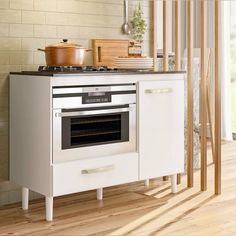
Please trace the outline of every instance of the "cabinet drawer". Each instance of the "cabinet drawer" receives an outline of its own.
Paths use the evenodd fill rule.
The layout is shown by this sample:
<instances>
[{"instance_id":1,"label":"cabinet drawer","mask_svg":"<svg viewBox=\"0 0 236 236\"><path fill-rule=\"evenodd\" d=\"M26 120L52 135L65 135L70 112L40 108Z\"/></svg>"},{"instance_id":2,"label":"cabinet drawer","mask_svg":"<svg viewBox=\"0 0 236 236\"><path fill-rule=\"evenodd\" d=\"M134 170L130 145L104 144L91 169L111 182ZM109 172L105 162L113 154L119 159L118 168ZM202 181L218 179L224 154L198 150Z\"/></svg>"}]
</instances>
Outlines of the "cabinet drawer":
<instances>
[{"instance_id":1,"label":"cabinet drawer","mask_svg":"<svg viewBox=\"0 0 236 236\"><path fill-rule=\"evenodd\" d=\"M72 193L94 189L104 187L126 183L138 180L138 153L128 153L125 154L100 158L81 160L55 164L53 166L53 196L58 196Z\"/></svg>"}]
</instances>

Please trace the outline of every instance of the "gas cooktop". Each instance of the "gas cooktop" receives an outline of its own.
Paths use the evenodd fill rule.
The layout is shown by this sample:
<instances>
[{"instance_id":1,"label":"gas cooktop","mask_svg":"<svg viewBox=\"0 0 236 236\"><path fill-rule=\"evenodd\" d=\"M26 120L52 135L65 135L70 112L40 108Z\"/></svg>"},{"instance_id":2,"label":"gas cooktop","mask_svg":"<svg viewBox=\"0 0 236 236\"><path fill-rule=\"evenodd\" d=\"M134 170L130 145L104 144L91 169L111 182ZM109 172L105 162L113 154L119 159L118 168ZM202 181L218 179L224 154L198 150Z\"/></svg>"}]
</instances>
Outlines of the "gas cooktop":
<instances>
[{"instance_id":1,"label":"gas cooktop","mask_svg":"<svg viewBox=\"0 0 236 236\"><path fill-rule=\"evenodd\" d=\"M112 68L104 66L99 67L91 66L85 66L81 67L73 66L60 66L56 67L52 66L39 66L38 70L36 71L23 71L19 73L22 74L28 75L47 76L54 76L62 74L68 75L71 74L88 74L107 73L111 73L109 74L115 73L124 72L124 70L119 70L116 68Z\"/></svg>"},{"instance_id":2,"label":"gas cooktop","mask_svg":"<svg viewBox=\"0 0 236 236\"><path fill-rule=\"evenodd\" d=\"M39 66L38 71L39 72L52 72L56 73L59 72L76 73L94 72L115 72L119 70L117 68L113 68L105 66L98 67L92 66L57 66L58 67L50 66Z\"/></svg>"},{"instance_id":3,"label":"gas cooktop","mask_svg":"<svg viewBox=\"0 0 236 236\"><path fill-rule=\"evenodd\" d=\"M34 71L10 72L12 73L9 74L33 75L31 76L63 76L81 74L86 75L107 74L126 74L155 73L161 74L164 73L184 73L182 72L173 72L175 71L169 72L163 72L165 71L159 72L155 72L148 70L142 70L134 69L130 70L113 68L105 66L96 67L94 66L85 66L81 67L73 66L61 66L57 67L47 66L39 66L38 70Z\"/></svg>"},{"instance_id":4,"label":"gas cooktop","mask_svg":"<svg viewBox=\"0 0 236 236\"><path fill-rule=\"evenodd\" d=\"M28 75L47 76L55 76L75 74L88 74L86 75L102 73L103 74L107 74L132 73L141 72L141 70L128 70L113 68L105 66L96 67L94 66L85 66L81 67L73 66L60 66L56 67L52 66L39 66L38 70L36 71L29 71L15 72L17 73L12 72L11 74L21 74Z\"/></svg>"}]
</instances>

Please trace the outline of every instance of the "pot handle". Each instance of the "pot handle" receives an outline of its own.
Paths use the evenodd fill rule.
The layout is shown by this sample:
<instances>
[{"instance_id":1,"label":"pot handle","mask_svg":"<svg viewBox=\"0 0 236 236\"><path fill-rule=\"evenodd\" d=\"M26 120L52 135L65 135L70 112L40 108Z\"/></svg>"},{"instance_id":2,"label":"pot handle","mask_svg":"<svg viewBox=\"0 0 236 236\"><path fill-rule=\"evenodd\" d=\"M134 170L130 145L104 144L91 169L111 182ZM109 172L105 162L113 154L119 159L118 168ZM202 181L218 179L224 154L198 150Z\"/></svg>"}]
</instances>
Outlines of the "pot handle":
<instances>
[{"instance_id":1,"label":"pot handle","mask_svg":"<svg viewBox=\"0 0 236 236\"><path fill-rule=\"evenodd\" d=\"M84 51L88 52L93 51L93 49L87 49Z\"/></svg>"},{"instance_id":2,"label":"pot handle","mask_svg":"<svg viewBox=\"0 0 236 236\"><path fill-rule=\"evenodd\" d=\"M36 50L44 52L47 50L39 48Z\"/></svg>"}]
</instances>

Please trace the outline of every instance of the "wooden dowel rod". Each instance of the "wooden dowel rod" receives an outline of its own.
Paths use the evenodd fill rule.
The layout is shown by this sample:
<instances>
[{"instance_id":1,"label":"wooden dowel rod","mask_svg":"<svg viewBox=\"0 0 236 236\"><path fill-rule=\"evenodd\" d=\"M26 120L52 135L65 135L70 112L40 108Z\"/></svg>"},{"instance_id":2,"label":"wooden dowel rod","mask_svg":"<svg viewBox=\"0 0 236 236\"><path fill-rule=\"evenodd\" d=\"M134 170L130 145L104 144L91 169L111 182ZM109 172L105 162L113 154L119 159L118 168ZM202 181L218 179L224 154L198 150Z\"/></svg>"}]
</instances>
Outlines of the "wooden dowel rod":
<instances>
[{"instance_id":1,"label":"wooden dowel rod","mask_svg":"<svg viewBox=\"0 0 236 236\"><path fill-rule=\"evenodd\" d=\"M179 46L180 38L180 29L179 25L180 9L180 0L175 0L174 3L175 20L174 21L174 28L175 46L175 69L176 71L180 71L180 44ZM181 174L178 174L177 177L177 184L181 184Z\"/></svg>"},{"instance_id":2,"label":"wooden dowel rod","mask_svg":"<svg viewBox=\"0 0 236 236\"><path fill-rule=\"evenodd\" d=\"M207 21L207 17L206 13L207 9L207 2L204 0L200 2L200 26L201 30L200 34L201 56L201 73L200 94L200 120L201 126L200 130L201 150L201 191L206 191L207 189L207 115L206 104L207 94L206 73L206 64L207 36L206 27Z\"/></svg>"},{"instance_id":3,"label":"wooden dowel rod","mask_svg":"<svg viewBox=\"0 0 236 236\"><path fill-rule=\"evenodd\" d=\"M169 176L163 176L163 181L168 181L169 180Z\"/></svg>"},{"instance_id":4,"label":"wooden dowel rod","mask_svg":"<svg viewBox=\"0 0 236 236\"><path fill-rule=\"evenodd\" d=\"M188 0L187 3L187 102L187 154L187 186L189 187L193 187L193 155L193 134L194 130L193 123L193 41L193 18L194 14L193 9L193 4L194 4L193 0Z\"/></svg>"},{"instance_id":5,"label":"wooden dowel rod","mask_svg":"<svg viewBox=\"0 0 236 236\"><path fill-rule=\"evenodd\" d=\"M212 159L214 163L215 161L215 153L214 155L215 149L214 143L213 122L214 122L213 119L212 109L211 96L211 74L212 56L212 50L210 50L210 52L208 62L207 79L207 110L208 118L210 125L210 136L212 155Z\"/></svg>"},{"instance_id":6,"label":"wooden dowel rod","mask_svg":"<svg viewBox=\"0 0 236 236\"><path fill-rule=\"evenodd\" d=\"M168 71L168 39L169 41L168 34L168 4L168 0L163 0L163 71Z\"/></svg>"},{"instance_id":7,"label":"wooden dowel rod","mask_svg":"<svg viewBox=\"0 0 236 236\"><path fill-rule=\"evenodd\" d=\"M153 29L154 33L153 38L153 53L154 67L154 71L157 71L157 3L156 1L158 0L154 0L153 3L153 21L154 19L153 26L154 28Z\"/></svg>"},{"instance_id":8,"label":"wooden dowel rod","mask_svg":"<svg viewBox=\"0 0 236 236\"><path fill-rule=\"evenodd\" d=\"M177 174L177 183L178 185L181 184L181 174Z\"/></svg>"},{"instance_id":9,"label":"wooden dowel rod","mask_svg":"<svg viewBox=\"0 0 236 236\"><path fill-rule=\"evenodd\" d=\"M214 22L215 28L215 61L214 69L215 71L215 194L217 195L221 194L221 89L220 82L221 84L220 77L220 56L221 58L220 51L220 34L219 36L220 30L220 22L221 14L220 16L221 6L221 1L219 0L215 0L215 24Z\"/></svg>"},{"instance_id":10,"label":"wooden dowel rod","mask_svg":"<svg viewBox=\"0 0 236 236\"><path fill-rule=\"evenodd\" d=\"M180 29L179 25L180 11L180 2L179 0L175 0L174 3L175 20L174 21L174 29L175 45L175 70L178 71L180 70L180 44L179 46L180 40Z\"/></svg>"}]
</instances>

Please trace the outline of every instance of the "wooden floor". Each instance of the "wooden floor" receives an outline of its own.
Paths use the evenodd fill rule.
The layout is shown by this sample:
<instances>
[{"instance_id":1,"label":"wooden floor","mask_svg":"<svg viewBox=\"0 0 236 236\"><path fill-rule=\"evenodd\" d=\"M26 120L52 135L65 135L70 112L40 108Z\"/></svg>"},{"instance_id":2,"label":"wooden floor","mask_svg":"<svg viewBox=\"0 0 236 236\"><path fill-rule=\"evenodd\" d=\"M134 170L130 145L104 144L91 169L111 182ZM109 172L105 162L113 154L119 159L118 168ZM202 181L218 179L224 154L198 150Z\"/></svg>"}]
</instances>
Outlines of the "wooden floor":
<instances>
[{"instance_id":1,"label":"wooden floor","mask_svg":"<svg viewBox=\"0 0 236 236\"><path fill-rule=\"evenodd\" d=\"M200 235L205 236L217 236L236 235L236 143L233 142L222 145L223 152L222 163L222 190L223 194L220 196L213 195L213 165L209 164L208 171L209 175L208 188L208 192L199 192L199 172L195 173L195 187L191 189L186 188L185 177L178 189L178 194L170 194L170 185L168 181L164 183L159 180L152 180L150 188L145 188L142 182L136 183L129 185L124 185L105 189L105 197L103 201L97 201L95 191L72 195L55 199L54 215L54 221L50 223L45 222L44 210L44 200L31 201L29 211L22 211L19 204L5 206L0 208L0 235L73 235L131 235L140 236L144 235L196 236Z\"/></svg>"}]
</instances>

